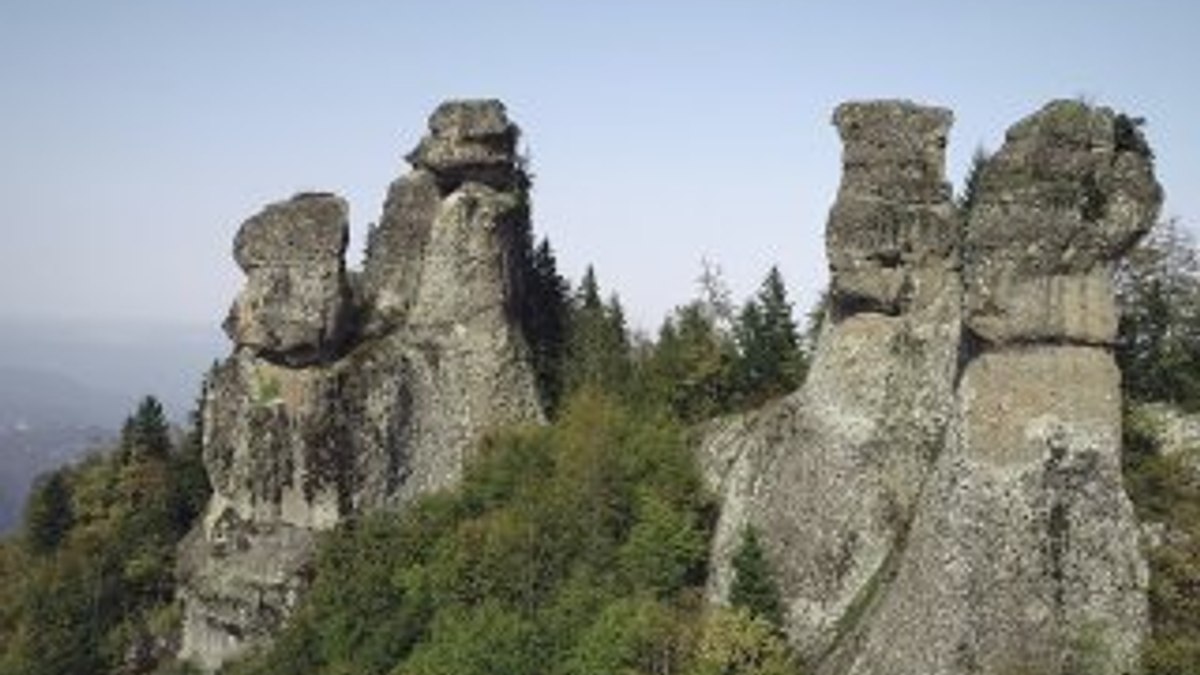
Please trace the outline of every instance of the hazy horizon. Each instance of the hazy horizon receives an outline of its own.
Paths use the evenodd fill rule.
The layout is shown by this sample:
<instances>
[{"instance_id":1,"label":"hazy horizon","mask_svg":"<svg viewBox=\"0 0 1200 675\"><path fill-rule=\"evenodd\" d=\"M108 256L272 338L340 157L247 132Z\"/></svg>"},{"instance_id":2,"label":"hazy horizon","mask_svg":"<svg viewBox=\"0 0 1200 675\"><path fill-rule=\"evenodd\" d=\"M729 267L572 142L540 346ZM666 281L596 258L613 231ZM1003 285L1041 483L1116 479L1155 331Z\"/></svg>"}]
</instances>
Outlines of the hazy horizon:
<instances>
[{"instance_id":1,"label":"hazy horizon","mask_svg":"<svg viewBox=\"0 0 1200 675\"><path fill-rule=\"evenodd\" d=\"M1200 100L1187 68L1200 54L1191 32L1200 24L1200 5L1181 1L1139 5L1114 2L1008 3L1002 6L936 2L907 7L883 2L832 7L779 2L549 3L267 3L59 2L7 2L0 10L0 88L7 108L0 124L0 197L7 206L0 254L0 315L85 319L128 318L218 327L243 278L229 255L237 225L267 203L310 189L333 190L349 199L354 236L347 262L359 265L366 226L378 217L387 185L406 169L401 157L415 145L435 104L446 98L498 97L523 128L535 175L535 228L552 238L563 272L575 279L592 262L605 289L619 293L637 327L652 330L668 309L693 297L702 257L719 263L738 301L753 291L770 265L778 262L801 311L825 284L823 229L839 176L840 145L830 120L834 106L847 99L902 97L952 108L956 116L949 151L949 173L958 184L976 145L998 146L1007 127L1053 98L1081 96L1144 117L1168 199L1164 213L1193 227L1200 212L1200 126L1192 120Z\"/></svg>"}]
</instances>

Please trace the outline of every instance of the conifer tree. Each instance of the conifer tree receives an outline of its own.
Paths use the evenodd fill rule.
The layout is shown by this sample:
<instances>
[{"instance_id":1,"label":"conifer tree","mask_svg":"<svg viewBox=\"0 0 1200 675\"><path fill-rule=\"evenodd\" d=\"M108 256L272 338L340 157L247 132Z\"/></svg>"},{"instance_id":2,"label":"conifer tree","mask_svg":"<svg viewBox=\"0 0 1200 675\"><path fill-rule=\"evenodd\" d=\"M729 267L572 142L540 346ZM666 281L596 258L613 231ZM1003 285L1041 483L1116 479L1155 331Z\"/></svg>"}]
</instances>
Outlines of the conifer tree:
<instances>
[{"instance_id":1,"label":"conifer tree","mask_svg":"<svg viewBox=\"0 0 1200 675\"><path fill-rule=\"evenodd\" d=\"M782 276L776 267L772 267L755 297L746 304L739 317L736 333L739 348L738 375L740 394L746 403L755 404L765 399L785 393L797 387L803 379L807 364Z\"/></svg>"},{"instance_id":2,"label":"conifer tree","mask_svg":"<svg viewBox=\"0 0 1200 675\"><path fill-rule=\"evenodd\" d=\"M732 564L734 576L730 592L730 602L732 606L745 608L754 616L762 618L778 628L783 624L782 604L779 592L764 551L758 539L756 530L752 527L746 527L742 533L742 540L732 560Z\"/></svg>"},{"instance_id":3,"label":"conifer tree","mask_svg":"<svg viewBox=\"0 0 1200 675\"><path fill-rule=\"evenodd\" d=\"M74 520L71 502L71 493L62 469L49 474L34 489L28 500L26 515L26 538L29 549L35 554L42 555L52 552L59 546Z\"/></svg>"},{"instance_id":4,"label":"conifer tree","mask_svg":"<svg viewBox=\"0 0 1200 675\"><path fill-rule=\"evenodd\" d=\"M569 306L569 285L557 270L557 262L549 240L543 238L532 254L528 267L521 318L542 403L548 414L554 416L562 399L564 384L563 368L566 354Z\"/></svg>"},{"instance_id":5,"label":"conifer tree","mask_svg":"<svg viewBox=\"0 0 1200 675\"><path fill-rule=\"evenodd\" d=\"M568 333L567 361L564 367L567 393L588 386L612 392L622 391L628 384L630 373L630 343L626 332L624 314L618 298L613 294L607 304L602 300L594 269L589 265L572 300Z\"/></svg>"},{"instance_id":6,"label":"conifer tree","mask_svg":"<svg viewBox=\"0 0 1200 675\"><path fill-rule=\"evenodd\" d=\"M122 429L121 445L125 458L144 458L149 457L166 458L171 449L170 430L164 410L160 402L154 396L147 396L142 399L134 413L125 422Z\"/></svg>"}]
</instances>

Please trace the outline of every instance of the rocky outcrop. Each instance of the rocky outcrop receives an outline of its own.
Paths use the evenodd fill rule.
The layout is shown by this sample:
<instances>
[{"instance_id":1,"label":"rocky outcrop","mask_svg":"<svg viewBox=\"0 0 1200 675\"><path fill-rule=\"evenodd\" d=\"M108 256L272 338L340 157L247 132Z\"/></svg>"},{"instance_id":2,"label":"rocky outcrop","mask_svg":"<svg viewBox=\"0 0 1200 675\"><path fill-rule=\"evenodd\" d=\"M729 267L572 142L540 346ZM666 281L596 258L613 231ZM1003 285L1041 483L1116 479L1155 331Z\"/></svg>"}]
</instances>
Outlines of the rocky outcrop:
<instances>
[{"instance_id":1,"label":"rocky outcrop","mask_svg":"<svg viewBox=\"0 0 1200 675\"><path fill-rule=\"evenodd\" d=\"M843 105L834 118L845 143L843 180L828 222L827 247L831 270L831 311L804 388L758 412L714 423L701 447L700 458L723 503L713 550L714 573L709 593L715 600L725 596L733 577L729 562L746 526L758 528L777 570L785 602L787 635L811 661L833 650L884 577L891 574L924 480L936 456L952 411L954 375L959 357L960 285L957 270L958 217L943 175L944 147L952 116L947 110L893 101Z\"/></svg>"},{"instance_id":2,"label":"rocky outcrop","mask_svg":"<svg viewBox=\"0 0 1200 675\"><path fill-rule=\"evenodd\" d=\"M343 258L348 238L348 208L344 200L329 194L301 194L289 200L270 205L243 224L235 240L234 258L247 276L246 284L236 300L225 325L227 334L238 345L246 347L265 359L293 366L302 366L317 363L336 355L349 331L353 318Z\"/></svg>"},{"instance_id":3,"label":"rocky outcrop","mask_svg":"<svg viewBox=\"0 0 1200 675\"><path fill-rule=\"evenodd\" d=\"M204 459L214 492L200 527L187 538L181 554L182 595L185 611L181 656L209 670L274 633L302 595L317 533L358 512L402 507L414 497L453 485L484 432L499 426L542 419L524 341L513 318L528 223L524 177L514 151L517 132L499 101L466 101L443 104L430 120L430 133L410 157L415 169L392 184L379 225L370 237L361 283L351 283L343 266L347 221L345 201L330 195L304 195L270 206L246 222L237 235L234 256L248 278L226 325L236 350L210 377L204 407Z\"/></svg>"},{"instance_id":4,"label":"rocky outcrop","mask_svg":"<svg viewBox=\"0 0 1200 675\"><path fill-rule=\"evenodd\" d=\"M713 595L721 598L731 574L728 559L735 533L747 524L760 528L781 577L789 636L819 673L872 675L1004 673L1049 667L1051 672L1132 673L1146 624L1144 562L1138 547L1136 521L1120 480L1120 378L1110 350L1116 326L1111 267L1153 222L1161 197L1145 141L1128 118L1074 102L1056 102L1016 125L980 175L976 201L961 228L936 190L947 116L898 102L842 106L835 118L846 144L843 185L829 223L833 316L819 343L813 374L800 392L760 412L716 424L699 449L724 503L716 545Z\"/></svg>"}]
</instances>

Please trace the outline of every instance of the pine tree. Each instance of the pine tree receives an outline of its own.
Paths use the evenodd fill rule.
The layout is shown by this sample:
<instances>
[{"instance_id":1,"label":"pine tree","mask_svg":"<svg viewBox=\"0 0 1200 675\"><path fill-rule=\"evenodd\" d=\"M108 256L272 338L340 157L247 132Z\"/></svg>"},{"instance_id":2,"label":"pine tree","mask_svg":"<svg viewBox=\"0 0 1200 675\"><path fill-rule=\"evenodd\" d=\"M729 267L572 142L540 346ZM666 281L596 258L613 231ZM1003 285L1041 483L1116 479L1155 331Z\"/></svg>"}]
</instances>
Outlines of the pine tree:
<instances>
[{"instance_id":1,"label":"pine tree","mask_svg":"<svg viewBox=\"0 0 1200 675\"><path fill-rule=\"evenodd\" d=\"M74 521L70 490L62 469L51 473L35 487L29 499L26 514L25 534L29 549L35 554L44 555L57 549Z\"/></svg>"},{"instance_id":2,"label":"pine tree","mask_svg":"<svg viewBox=\"0 0 1200 675\"><path fill-rule=\"evenodd\" d=\"M800 338L782 277L777 268L772 267L755 297L746 304L739 317L736 333L740 353L737 367L739 393L745 402L752 405L795 389L802 380L807 368L807 360L801 347Z\"/></svg>"},{"instance_id":3,"label":"pine tree","mask_svg":"<svg viewBox=\"0 0 1200 675\"><path fill-rule=\"evenodd\" d=\"M533 252L528 266L522 317L522 322L542 403L548 414L554 416L561 401L564 387L564 362L566 354L569 305L569 287L566 281L558 272L555 255L548 239L543 239Z\"/></svg>"},{"instance_id":4,"label":"pine tree","mask_svg":"<svg viewBox=\"0 0 1200 675\"><path fill-rule=\"evenodd\" d=\"M616 295L611 296L607 304L602 300L594 269L589 265L572 300L568 332L567 358L563 368L567 393L588 386L611 392L622 392L629 385L631 347L625 325L624 312Z\"/></svg>"},{"instance_id":5,"label":"pine tree","mask_svg":"<svg viewBox=\"0 0 1200 675\"><path fill-rule=\"evenodd\" d=\"M164 410L160 402L154 396L147 396L142 399L133 415L126 419L122 429L121 445L125 458L137 459L149 457L166 458L171 449L170 430Z\"/></svg>"},{"instance_id":6,"label":"pine tree","mask_svg":"<svg viewBox=\"0 0 1200 675\"><path fill-rule=\"evenodd\" d=\"M778 588L774 579L764 550L759 542L756 530L752 527L746 527L742 533L742 539L732 561L734 575L730 592L730 602L732 606L745 608L754 616L763 618L777 628L783 625L782 604Z\"/></svg>"}]
</instances>

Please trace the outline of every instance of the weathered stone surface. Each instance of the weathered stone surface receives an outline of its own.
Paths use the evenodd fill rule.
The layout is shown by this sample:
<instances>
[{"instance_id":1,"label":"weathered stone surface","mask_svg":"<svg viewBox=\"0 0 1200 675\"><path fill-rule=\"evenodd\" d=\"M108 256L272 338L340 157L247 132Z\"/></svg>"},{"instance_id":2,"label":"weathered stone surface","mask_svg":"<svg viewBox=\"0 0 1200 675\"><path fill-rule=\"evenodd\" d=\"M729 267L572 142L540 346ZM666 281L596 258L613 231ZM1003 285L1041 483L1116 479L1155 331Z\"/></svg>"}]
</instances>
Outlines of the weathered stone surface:
<instances>
[{"instance_id":1,"label":"weathered stone surface","mask_svg":"<svg viewBox=\"0 0 1200 675\"><path fill-rule=\"evenodd\" d=\"M515 188L525 178L516 165L516 142L520 131L508 119L504 105L496 100L452 101L441 104L429 120L430 134L424 138L408 158L415 168L430 170L436 176L446 192L467 181L480 182L499 189Z\"/></svg>"},{"instance_id":2,"label":"weathered stone surface","mask_svg":"<svg viewBox=\"0 0 1200 675\"><path fill-rule=\"evenodd\" d=\"M929 304L941 290L939 280L946 265L955 263L959 235L957 217L944 176L944 151L952 116L946 109L926 107L903 101L880 101L840 105L833 118L844 141L842 179L836 202L830 214L826 233L833 303L837 312L876 311L896 315L909 303ZM933 271L934 279L927 278L926 271Z\"/></svg>"},{"instance_id":3,"label":"weathered stone surface","mask_svg":"<svg viewBox=\"0 0 1200 675\"><path fill-rule=\"evenodd\" d=\"M742 527L757 526L780 579L789 637L816 672L827 675L957 675L1024 671L1134 673L1146 624L1146 566L1138 546L1138 527L1121 482L1119 374L1109 348L1116 322L1109 271L1155 216L1160 198L1145 141L1126 117L1074 103L1055 103L1012 128L1005 145L985 167L961 245L956 220L941 190L941 142L949 116L909 104L886 102L842 106L835 117L846 143L843 183L828 226L833 319L820 338L812 373L800 391L757 412L713 423L698 448L707 479L722 498L710 592L720 600L731 584L730 558Z\"/></svg>"},{"instance_id":4,"label":"weathered stone surface","mask_svg":"<svg viewBox=\"0 0 1200 675\"><path fill-rule=\"evenodd\" d=\"M411 499L458 482L464 464L487 431L508 424L540 421L541 413L523 338L508 309L518 301L515 268L528 215L520 180L510 179L511 190L498 189L478 167L499 168L466 151L456 156L448 143L489 144L497 134L516 134L499 104L463 102L440 108L431 122L435 150L418 150L420 167L393 183L378 227L371 236L358 303L345 314L363 319L336 352L322 351L322 359L278 358L278 352L239 338L236 352L213 372L204 404L204 460L214 489L201 526L184 542L180 568L185 611L181 655L210 671L253 644L269 639L293 609L305 586L315 534L357 513L405 506ZM248 273L248 290L265 270L285 269L289 280L333 271L345 290L341 259L344 242L328 224L346 221L344 204L320 197L326 220L312 216L314 196L270 206L242 228L236 249L238 261ZM248 317L273 327L292 294L261 295ZM304 236L291 236L300 222ZM230 334L242 336L242 322Z\"/></svg>"},{"instance_id":5,"label":"weathered stone surface","mask_svg":"<svg viewBox=\"0 0 1200 675\"><path fill-rule=\"evenodd\" d=\"M1161 191L1154 178L1151 155L1134 122L1105 108L1093 108L1076 101L1055 101L1009 130L1004 146L986 164L979 177L978 193L964 244L967 326L978 336L990 343L1055 340L1102 344L1112 343L1116 333L1116 309L1112 300L1111 267L1152 225L1161 201Z\"/></svg>"},{"instance_id":6,"label":"weathered stone surface","mask_svg":"<svg viewBox=\"0 0 1200 675\"><path fill-rule=\"evenodd\" d=\"M777 572L786 611L786 632L805 658L815 662L835 647L854 623L847 621L878 576L893 566L923 481L936 456L952 409L954 374L958 359L960 298L955 267L957 220L941 183L941 167L927 166L931 156L940 161L949 113L908 103L882 102L839 107L837 121L848 137L847 174L830 217L827 245L833 273L834 306L806 383L800 391L755 413L714 422L700 446L700 460L723 505L713 547L713 573L709 589L712 599L726 597L732 578L730 562L745 526L757 527ZM918 165L920 181L897 175L897 168ZM885 267L877 260L880 251L896 254ZM897 292L877 291L893 277ZM901 124L895 133L873 126Z\"/></svg>"},{"instance_id":7,"label":"weathered stone surface","mask_svg":"<svg viewBox=\"0 0 1200 675\"><path fill-rule=\"evenodd\" d=\"M344 200L329 194L301 194L289 200L269 205L242 225L235 240L234 257L247 276L247 283L235 302L225 326L227 333L235 343L271 360L297 365L315 363L333 356L347 335L352 319L343 256L348 237L347 206Z\"/></svg>"},{"instance_id":8,"label":"weathered stone surface","mask_svg":"<svg viewBox=\"0 0 1200 675\"><path fill-rule=\"evenodd\" d=\"M421 264L442 197L435 176L426 170L415 170L399 178L390 186L379 224L370 231L364 268L364 285L370 313L366 330L370 333L377 333L402 324L414 300L420 280Z\"/></svg>"},{"instance_id":9,"label":"weathered stone surface","mask_svg":"<svg viewBox=\"0 0 1200 675\"><path fill-rule=\"evenodd\" d=\"M1092 660L1101 673L1131 673L1146 625L1145 602L1146 567L1138 546L1138 527L1121 482L1119 374L1110 354L1092 347L1044 345L985 354L967 364L959 389L959 410L947 444L917 512L899 568L853 645L845 650L850 673L1008 673L1030 668L1069 673L1068 665Z\"/></svg>"}]
</instances>

